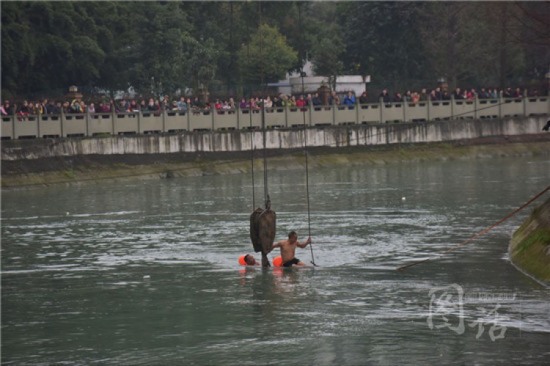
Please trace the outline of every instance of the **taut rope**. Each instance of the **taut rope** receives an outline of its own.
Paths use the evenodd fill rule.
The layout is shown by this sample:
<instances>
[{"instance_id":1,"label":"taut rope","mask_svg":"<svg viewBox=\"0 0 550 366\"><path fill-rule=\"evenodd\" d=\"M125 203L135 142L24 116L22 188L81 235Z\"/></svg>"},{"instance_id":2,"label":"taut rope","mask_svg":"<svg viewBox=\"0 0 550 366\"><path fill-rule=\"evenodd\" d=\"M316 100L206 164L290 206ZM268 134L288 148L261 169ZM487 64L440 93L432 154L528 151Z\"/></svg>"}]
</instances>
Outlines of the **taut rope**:
<instances>
[{"instance_id":1,"label":"taut rope","mask_svg":"<svg viewBox=\"0 0 550 366\"><path fill-rule=\"evenodd\" d=\"M266 137L265 114L265 110L263 105L262 104L261 115L262 120L263 142L263 153L264 175L264 201L267 209L268 201L270 201L268 191L268 178L267 163L266 146L266 142L267 138Z\"/></svg>"},{"instance_id":2,"label":"taut rope","mask_svg":"<svg viewBox=\"0 0 550 366\"><path fill-rule=\"evenodd\" d=\"M476 238L485 234L495 227L507 220L526 207L545 193L550 190L550 186L549 186L532 198L527 202L492 225L486 228L475 234L466 240L444 251L437 257L438 258L463 246L474 240ZM402 271L410 267L423 263L427 262L436 258L430 258L415 262L400 267L396 270Z\"/></svg>"},{"instance_id":3,"label":"taut rope","mask_svg":"<svg viewBox=\"0 0 550 366\"><path fill-rule=\"evenodd\" d=\"M308 158L307 143L307 127L305 119L305 111L303 107L303 109L304 133L304 153L305 157L306 183L306 194L307 206L308 228L308 236L311 237L310 207L309 190ZM314 266L318 266L315 264L312 243L310 243L311 258L312 258L311 262Z\"/></svg>"},{"instance_id":4,"label":"taut rope","mask_svg":"<svg viewBox=\"0 0 550 366\"><path fill-rule=\"evenodd\" d=\"M252 119L251 110L249 111L250 119L250 129L251 135L250 133L251 139L251 177L252 181L253 199L252 197L253 202L252 207L252 211L256 210L255 199L255 189L254 168L254 147L255 149L254 142L254 131L252 128Z\"/></svg>"}]
</instances>

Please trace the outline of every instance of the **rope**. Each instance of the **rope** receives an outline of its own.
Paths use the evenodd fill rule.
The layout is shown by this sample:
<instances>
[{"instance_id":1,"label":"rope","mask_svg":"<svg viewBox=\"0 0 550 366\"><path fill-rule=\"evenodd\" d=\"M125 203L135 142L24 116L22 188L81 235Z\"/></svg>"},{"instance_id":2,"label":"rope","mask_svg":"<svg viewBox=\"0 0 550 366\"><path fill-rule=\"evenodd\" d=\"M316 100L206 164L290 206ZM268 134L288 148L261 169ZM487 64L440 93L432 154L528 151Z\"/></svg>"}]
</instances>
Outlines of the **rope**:
<instances>
[{"instance_id":1,"label":"rope","mask_svg":"<svg viewBox=\"0 0 550 366\"><path fill-rule=\"evenodd\" d=\"M308 228L308 236L311 237L311 229L310 210L309 187L308 161L307 140L307 127L305 119L305 110L303 111L304 137L304 153L305 157L306 185L306 194L307 206ZM312 243L310 243L311 258L312 258L311 262L314 266L318 266L315 264ZM303 82L303 77L302 80Z\"/></svg>"},{"instance_id":2,"label":"rope","mask_svg":"<svg viewBox=\"0 0 550 366\"><path fill-rule=\"evenodd\" d=\"M466 240L444 251L436 258L430 258L419 261L406 265L397 268L397 270L402 271L410 267L423 263L427 262L434 259L441 258L445 254L449 253L467 244L472 241L476 238L485 234L494 228L510 218L533 202L545 193L550 190L550 186L539 193L517 209L507 215L503 218L492 225L486 228L475 234Z\"/></svg>"},{"instance_id":3,"label":"rope","mask_svg":"<svg viewBox=\"0 0 550 366\"><path fill-rule=\"evenodd\" d=\"M250 116L251 146L251 169L252 189L253 192L252 197L252 207L253 205L252 210L253 211L256 209L255 198L255 188L254 161L254 131L252 128L252 115L250 110Z\"/></svg>"},{"instance_id":4,"label":"rope","mask_svg":"<svg viewBox=\"0 0 550 366\"><path fill-rule=\"evenodd\" d=\"M261 111L263 138L263 153L264 175L264 200L266 208L267 208L268 203L269 199L268 190L268 175L267 166L266 145L266 136L265 115L265 110L262 105L262 113Z\"/></svg>"}]
</instances>

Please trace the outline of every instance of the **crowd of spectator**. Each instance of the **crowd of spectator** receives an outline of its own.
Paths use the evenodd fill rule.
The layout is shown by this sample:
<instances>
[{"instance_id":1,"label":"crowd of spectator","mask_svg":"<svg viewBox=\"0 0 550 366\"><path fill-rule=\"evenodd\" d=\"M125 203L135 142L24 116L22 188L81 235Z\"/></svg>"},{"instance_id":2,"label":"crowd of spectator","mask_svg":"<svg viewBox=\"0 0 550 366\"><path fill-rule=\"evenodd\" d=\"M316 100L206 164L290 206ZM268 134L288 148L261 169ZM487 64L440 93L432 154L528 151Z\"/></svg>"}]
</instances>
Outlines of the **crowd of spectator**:
<instances>
[{"instance_id":1,"label":"crowd of spectator","mask_svg":"<svg viewBox=\"0 0 550 366\"><path fill-rule=\"evenodd\" d=\"M29 115L71 113L113 113L147 112L158 114L163 112L190 113L199 114L214 110L220 113L234 113L237 108L245 110L258 111L264 108L268 109L290 107L304 110L308 106L319 107L323 105L341 105L351 107L358 103L362 104L376 102L391 103L407 102L416 103L429 100L434 101L454 100L496 99L501 95L505 98L521 98L525 96L538 96L536 89L529 92L520 88L508 88L501 90L495 88L465 89L457 88L451 93L444 88L438 87L432 90L423 89L419 92L407 90L404 94L396 92L392 95L385 89L375 98L369 97L366 90L357 98L354 92L350 91L342 95L334 91L327 97L322 98L318 93L291 95L281 94L263 97L242 97L238 103L231 97L224 100L217 98L212 101L205 101L198 97L191 98L182 96L173 100L167 95L160 98L123 99L117 100L104 98L86 103L80 98L62 101L55 101L47 99L40 101L30 101L24 100L21 104L17 105L7 100L0 106L0 114L5 115L16 115L24 117Z\"/></svg>"},{"instance_id":2,"label":"crowd of spectator","mask_svg":"<svg viewBox=\"0 0 550 366\"><path fill-rule=\"evenodd\" d=\"M403 95L397 91L392 97L385 88L378 97L385 103L396 102L411 102L416 103L420 101L439 101L455 99L456 100L469 100L471 101L477 98L480 99L497 99L501 94L503 98L512 98L517 99L526 96L538 96L538 92L534 90L527 93L527 90L522 90L520 87L513 89L509 87L500 91L496 88L481 88L479 91L474 88L461 90L458 86L454 91L450 92L440 87L438 87L428 92L427 89L423 89L419 92L409 90Z\"/></svg>"}]
</instances>

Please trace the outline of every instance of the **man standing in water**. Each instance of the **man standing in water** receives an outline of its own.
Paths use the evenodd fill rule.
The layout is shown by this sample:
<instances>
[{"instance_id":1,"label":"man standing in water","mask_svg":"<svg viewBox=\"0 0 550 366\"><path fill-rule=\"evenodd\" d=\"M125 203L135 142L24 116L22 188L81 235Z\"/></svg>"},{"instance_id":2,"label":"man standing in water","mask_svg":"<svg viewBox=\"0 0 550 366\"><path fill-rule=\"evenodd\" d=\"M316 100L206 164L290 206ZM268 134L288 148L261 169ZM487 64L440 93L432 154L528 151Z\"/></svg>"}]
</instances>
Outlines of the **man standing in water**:
<instances>
[{"instance_id":1,"label":"man standing in water","mask_svg":"<svg viewBox=\"0 0 550 366\"><path fill-rule=\"evenodd\" d=\"M291 231L288 235L288 240L282 240L272 245L272 249L280 248L281 252L283 267L290 267L293 265L304 266L305 264L295 257L295 251L297 247L304 248L311 243L311 236L305 242L301 243L297 240L297 234L295 231Z\"/></svg>"}]
</instances>

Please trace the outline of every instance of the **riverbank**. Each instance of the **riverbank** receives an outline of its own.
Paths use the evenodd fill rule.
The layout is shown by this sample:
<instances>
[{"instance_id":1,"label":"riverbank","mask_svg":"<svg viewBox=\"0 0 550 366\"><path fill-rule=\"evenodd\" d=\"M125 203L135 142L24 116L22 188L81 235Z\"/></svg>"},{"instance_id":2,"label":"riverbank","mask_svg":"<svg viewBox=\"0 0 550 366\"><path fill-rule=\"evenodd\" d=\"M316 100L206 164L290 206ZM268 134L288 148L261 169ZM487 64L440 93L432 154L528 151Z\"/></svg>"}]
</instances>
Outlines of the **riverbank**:
<instances>
[{"instance_id":1,"label":"riverbank","mask_svg":"<svg viewBox=\"0 0 550 366\"><path fill-rule=\"evenodd\" d=\"M527 220L514 233L509 248L509 253L512 263L521 271L550 287L550 199L547 199L545 203L536 208Z\"/></svg>"},{"instance_id":2,"label":"riverbank","mask_svg":"<svg viewBox=\"0 0 550 366\"><path fill-rule=\"evenodd\" d=\"M184 152L167 154L81 155L36 159L2 160L2 188L16 189L59 184L71 184L109 180L150 179L162 179L189 176L235 174L250 173L252 156L251 151L225 152ZM335 165L373 164L378 165L382 164L403 163L436 160L442 161L460 159L487 159L512 156L550 156L550 134L542 134L490 137L439 143L405 144L343 147L308 147L308 165L310 169ZM268 149L266 152L269 170L297 170L305 168L304 149ZM263 169L263 150L256 150L254 154L254 168L257 172Z\"/></svg>"}]
</instances>

